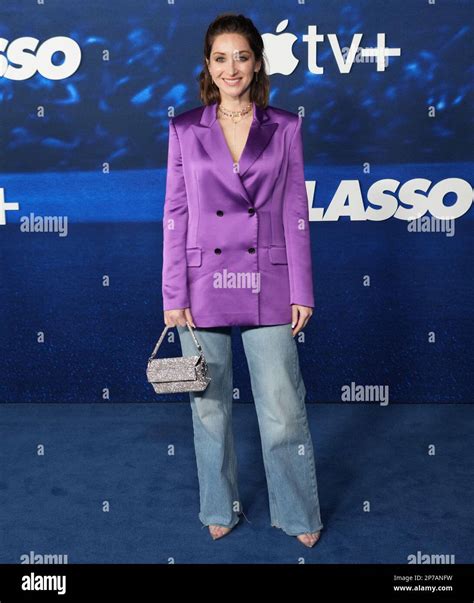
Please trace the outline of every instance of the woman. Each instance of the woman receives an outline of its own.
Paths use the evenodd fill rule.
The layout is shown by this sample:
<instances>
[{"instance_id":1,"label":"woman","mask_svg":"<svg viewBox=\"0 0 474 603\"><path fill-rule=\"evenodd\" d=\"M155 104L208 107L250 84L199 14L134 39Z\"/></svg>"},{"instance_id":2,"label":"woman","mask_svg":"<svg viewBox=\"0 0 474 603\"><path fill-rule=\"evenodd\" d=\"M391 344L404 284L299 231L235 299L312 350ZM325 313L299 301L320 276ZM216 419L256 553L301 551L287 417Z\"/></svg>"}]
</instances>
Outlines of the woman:
<instances>
[{"instance_id":1,"label":"woman","mask_svg":"<svg viewBox=\"0 0 474 603\"><path fill-rule=\"evenodd\" d=\"M300 116L268 105L269 79L265 72L262 38L249 18L229 13L220 16L209 26L205 39L205 64L200 77L200 95L204 105L170 119L169 146L163 226L164 234L162 286L165 325L177 327L184 356L197 353L185 321L196 327L196 335L203 348L212 381L203 393L190 393L200 494L200 519L215 540L229 533L243 514L236 476L237 466L231 421L233 394L231 328L239 325L249 369L260 431L269 496L271 523L310 547L316 543L322 530L312 441L308 425L305 404L306 390L302 379L294 336L308 324L314 305L308 210L304 174Z\"/></svg>"}]
</instances>

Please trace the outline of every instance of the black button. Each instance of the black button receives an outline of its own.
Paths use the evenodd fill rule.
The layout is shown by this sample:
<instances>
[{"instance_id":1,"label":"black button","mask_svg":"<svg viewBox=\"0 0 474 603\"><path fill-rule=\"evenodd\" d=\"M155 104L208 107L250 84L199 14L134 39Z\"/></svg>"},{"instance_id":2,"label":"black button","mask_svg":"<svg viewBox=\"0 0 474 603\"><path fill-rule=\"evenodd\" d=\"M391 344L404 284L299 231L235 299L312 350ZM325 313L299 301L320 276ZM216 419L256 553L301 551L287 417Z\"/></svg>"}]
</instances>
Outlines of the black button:
<instances>
[{"instance_id":1,"label":"black button","mask_svg":"<svg viewBox=\"0 0 474 603\"><path fill-rule=\"evenodd\" d=\"M219 248L215 248L214 250L215 254L221 254L221 249Z\"/></svg>"},{"instance_id":2,"label":"black button","mask_svg":"<svg viewBox=\"0 0 474 603\"><path fill-rule=\"evenodd\" d=\"M248 252L252 254L255 253L255 248L252 247L248 249Z\"/></svg>"},{"instance_id":3,"label":"black button","mask_svg":"<svg viewBox=\"0 0 474 603\"><path fill-rule=\"evenodd\" d=\"M217 210L216 214L219 216L223 216L224 214L225 213L221 210Z\"/></svg>"},{"instance_id":4,"label":"black button","mask_svg":"<svg viewBox=\"0 0 474 603\"><path fill-rule=\"evenodd\" d=\"M248 213L252 215L255 214L255 209L253 208L249 208L248 211Z\"/></svg>"}]
</instances>

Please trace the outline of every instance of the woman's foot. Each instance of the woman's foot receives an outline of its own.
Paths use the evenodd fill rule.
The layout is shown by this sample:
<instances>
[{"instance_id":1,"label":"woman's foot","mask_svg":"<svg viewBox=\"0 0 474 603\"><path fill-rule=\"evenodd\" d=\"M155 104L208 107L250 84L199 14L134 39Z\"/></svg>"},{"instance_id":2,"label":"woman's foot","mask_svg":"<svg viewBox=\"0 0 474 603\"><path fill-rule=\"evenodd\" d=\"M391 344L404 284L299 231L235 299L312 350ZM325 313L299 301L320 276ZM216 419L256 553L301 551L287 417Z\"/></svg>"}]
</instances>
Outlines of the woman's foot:
<instances>
[{"instance_id":1,"label":"woman's foot","mask_svg":"<svg viewBox=\"0 0 474 603\"><path fill-rule=\"evenodd\" d=\"M306 546L310 548L314 546L319 539L320 535L320 532L317 532L313 533L307 533L301 534L297 536L297 539L301 542Z\"/></svg>"},{"instance_id":2,"label":"woman's foot","mask_svg":"<svg viewBox=\"0 0 474 603\"><path fill-rule=\"evenodd\" d=\"M226 527L215 525L209 525L209 531L213 539L215 540L224 536L228 534L232 529L232 527Z\"/></svg>"}]
</instances>

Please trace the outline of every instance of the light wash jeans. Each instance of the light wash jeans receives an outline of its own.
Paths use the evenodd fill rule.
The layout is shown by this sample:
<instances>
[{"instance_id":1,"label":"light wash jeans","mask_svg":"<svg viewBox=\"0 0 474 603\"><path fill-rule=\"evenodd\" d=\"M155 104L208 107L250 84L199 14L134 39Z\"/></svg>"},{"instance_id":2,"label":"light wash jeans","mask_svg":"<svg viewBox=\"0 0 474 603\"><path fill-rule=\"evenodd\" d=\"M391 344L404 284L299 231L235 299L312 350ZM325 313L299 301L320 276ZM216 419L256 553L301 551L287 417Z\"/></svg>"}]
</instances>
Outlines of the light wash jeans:
<instances>
[{"instance_id":1,"label":"light wash jeans","mask_svg":"<svg viewBox=\"0 0 474 603\"><path fill-rule=\"evenodd\" d=\"M261 439L264 465L268 490L271 525L293 536L322 529L312 440L308 424L305 403L306 390L300 370L297 345L291 333L291 324L265 326L239 327L248 364ZM205 526L211 524L232 527L238 522L243 511L237 483L237 464L232 425L233 385L231 327L195 328L195 334L203 349L209 368L210 383L204 392L190 392L195 447L200 495L200 509L199 518ZM190 356L199 353L186 327L177 326L183 355Z\"/></svg>"}]
</instances>

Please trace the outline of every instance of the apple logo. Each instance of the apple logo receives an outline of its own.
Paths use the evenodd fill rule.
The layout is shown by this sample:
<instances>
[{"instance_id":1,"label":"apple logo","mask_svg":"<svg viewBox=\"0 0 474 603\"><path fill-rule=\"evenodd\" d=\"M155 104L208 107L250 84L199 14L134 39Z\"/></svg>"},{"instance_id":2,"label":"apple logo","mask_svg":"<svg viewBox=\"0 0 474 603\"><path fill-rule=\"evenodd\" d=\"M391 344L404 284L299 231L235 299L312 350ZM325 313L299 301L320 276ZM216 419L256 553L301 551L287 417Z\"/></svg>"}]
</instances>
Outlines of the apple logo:
<instances>
[{"instance_id":1,"label":"apple logo","mask_svg":"<svg viewBox=\"0 0 474 603\"><path fill-rule=\"evenodd\" d=\"M294 34L288 33L280 35L265 33L262 37L264 44L265 64L268 75L279 73L285 75L291 74L295 69L299 62L293 54L292 47L297 38ZM287 27L289 20L285 19L278 24L275 31L279 34Z\"/></svg>"}]
</instances>

